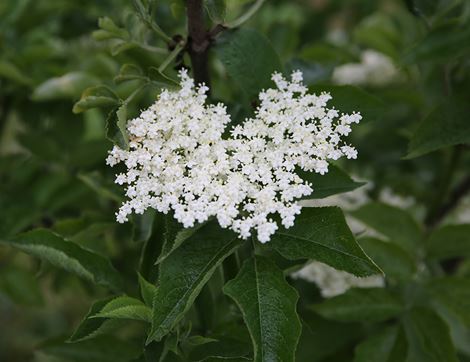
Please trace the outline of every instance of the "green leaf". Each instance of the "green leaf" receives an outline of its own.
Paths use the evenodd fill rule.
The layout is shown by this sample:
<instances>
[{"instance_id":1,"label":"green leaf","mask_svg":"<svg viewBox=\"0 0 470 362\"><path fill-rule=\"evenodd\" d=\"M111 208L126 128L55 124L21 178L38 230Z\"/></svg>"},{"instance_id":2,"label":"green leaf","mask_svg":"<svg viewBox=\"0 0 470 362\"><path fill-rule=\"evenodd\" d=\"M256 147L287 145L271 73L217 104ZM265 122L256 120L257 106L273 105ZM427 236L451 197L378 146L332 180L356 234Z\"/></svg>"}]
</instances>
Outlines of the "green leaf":
<instances>
[{"instance_id":1,"label":"green leaf","mask_svg":"<svg viewBox=\"0 0 470 362\"><path fill-rule=\"evenodd\" d=\"M7 264L2 266L0 276L0 295L6 296L9 299L15 304L23 306L39 306L43 305L43 299L39 284L32 273L26 270Z\"/></svg>"},{"instance_id":2,"label":"green leaf","mask_svg":"<svg viewBox=\"0 0 470 362\"><path fill-rule=\"evenodd\" d=\"M262 90L272 86L271 76L273 72L282 70L281 63L279 57L270 43L265 37L256 31L251 29L242 28L232 31L225 31L217 40L215 50L217 55L224 65L228 74L233 80L247 95L250 100L257 99L258 93Z\"/></svg>"},{"instance_id":3,"label":"green leaf","mask_svg":"<svg viewBox=\"0 0 470 362\"><path fill-rule=\"evenodd\" d=\"M161 253L158 258L156 264L160 263L164 260L175 250L188 238L199 230L205 223L195 225L194 227L188 228L184 228L180 223L176 221L172 215L165 215L165 225L164 242Z\"/></svg>"},{"instance_id":4,"label":"green leaf","mask_svg":"<svg viewBox=\"0 0 470 362\"><path fill-rule=\"evenodd\" d=\"M409 347L406 362L459 362L455 350L450 337L449 328L441 318L431 310L426 308L415 308L408 313L404 319L404 326Z\"/></svg>"},{"instance_id":5,"label":"green leaf","mask_svg":"<svg viewBox=\"0 0 470 362\"><path fill-rule=\"evenodd\" d=\"M113 290L120 290L122 286L122 281L120 275L113 267L108 259L100 255L85 249L74 243L66 240L60 236L46 229L35 229L35 230L21 234L9 240L2 242L37 257L67 271L77 275L82 278L97 284L108 287Z\"/></svg>"},{"instance_id":6,"label":"green leaf","mask_svg":"<svg viewBox=\"0 0 470 362\"><path fill-rule=\"evenodd\" d=\"M140 344L118 339L114 337L102 335L95 338L81 341L74 343L65 343L61 340L57 341L50 341L40 346L40 351L48 355L60 358L63 360L77 362L130 362L139 356L141 349Z\"/></svg>"},{"instance_id":7,"label":"green leaf","mask_svg":"<svg viewBox=\"0 0 470 362\"><path fill-rule=\"evenodd\" d=\"M116 110L111 111L108 117L106 124L106 135L109 140L123 149L127 149L128 147L127 121L127 104L124 103Z\"/></svg>"},{"instance_id":8,"label":"green leaf","mask_svg":"<svg viewBox=\"0 0 470 362\"><path fill-rule=\"evenodd\" d=\"M404 280L409 280L416 273L416 266L414 260L410 257L408 253L398 246L392 243L383 241L379 239L367 237L359 239L358 242L367 254L384 272L386 277L401 281Z\"/></svg>"},{"instance_id":9,"label":"green leaf","mask_svg":"<svg viewBox=\"0 0 470 362\"><path fill-rule=\"evenodd\" d=\"M288 229L281 229L276 232L267 246L274 249L287 259L293 260L306 258L321 261L337 269L343 270L359 276L366 276L382 272L363 251L354 238L345 221L342 211L336 207L327 207L325 208L303 208L301 214L296 217L295 224Z\"/></svg>"},{"instance_id":10,"label":"green leaf","mask_svg":"<svg viewBox=\"0 0 470 362\"><path fill-rule=\"evenodd\" d=\"M254 361L294 361L295 351L301 332L301 325L296 312L296 305L298 298L298 294L286 281L281 270L266 257L256 256L245 262L236 278L228 282L223 288L224 292L236 302L242 312L244 320L250 332L254 348Z\"/></svg>"},{"instance_id":11,"label":"green leaf","mask_svg":"<svg viewBox=\"0 0 470 362\"><path fill-rule=\"evenodd\" d=\"M117 320L110 320L107 318L90 318L97 314L107 303L114 298L107 298L105 299L94 302L87 314L76 329L70 338L68 342L76 342L96 337L97 336L108 332L113 330L122 324L123 321Z\"/></svg>"},{"instance_id":12,"label":"green leaf","mask_svg":"<svg viewBox=\"0 0 470 362\"><path fill-rule=\"evenodd\" d=\"M153 305L153 301L157 291L157 287L152 284L149 282L139 274L138 275L140 293L146 305L151 306Z\"/></svg>"},{"instance_id":13,"label":"green leaf","mask_svg":"<svg viewBox=\"0 0 470 362\"><path fill-rule=\"evenodd\" d=\"M87 73L78 71L68 73L60 77L52 78L46 81L35 88L32 95L32 99L36 101L47 101L59 99L78 98L84 90L99 83L98 79Z\"/></svg>"},{"instance_id":14,"label":"green leaf","mask_svg":"<svg viewBox=\"0 0 470 362\"><path fill-rule=\"evenodd\" d=\"M440 228L431 233L425 244L428 256L433 259L437 259L441 260L456 257L461 257L470 256L470 241L469 237L470 233L470 224L463 224L459 225L447 225Z\"/></svg>"},{"instance_id":15,"label":"green leaf","mask_svg":"<svg viewBox=\"0 0 470 362\"><path fill-rule=\"evenodd\" d=\"M444 278L434 279L427 284L427 289L432 297L447 308L451 312L461 320L465 324L470 327L470 278L446 277Z\"/></svg>"},{"instance_id":16,"label":"green leaf","mask_svg":"<svg viewBox=\"0 0 470 362\"><path fill-rule=\"evenodd\" d=\"M357 338L363 334L363 328L361 324L357 323L346 323L338 322L326 319L309 309L301 309L302 327L302 333L296 353L296 360L301 361L320 361L329 360L326 358L333 355L337 352L345 349L357 340Z\"/></svg>"},{"instance_id":17,"label":"green leaf","mask_svg":"<svg viewBox=\"0 0 470 362\"><path fill-rule=\"evenodd\" d=\"M418 224L409 213L404 210L378 202L371 202L350 213L353 217L359 220L375 230L389 239L390 242L395 243L400 246L405 250L415 254L417 246L423 238L423 234L421 229Z\"/></svg>"},{"instance_id":18,"label":"green leaf","mask_svg":"<svg viewBox=\"0 0 470 362\"><path fill-rule=\"evenodd\" d=\"M133 240L137 242L145 242L149 240L152 234L153 230L153 226L155 221L156 215L156 209L148 209L142 214L136 214L132 216L133 224Z\"/></svg>"},{"instance_id":19,"label":"green leaf","mask_svg":"<svg viewBox=\"0 0 470 362\"><path fill-rule=\"evenodd\" d=\"M312 172L299 171L298 175L305 181L312 183L314 189L312 194L304 198L306 199L321 199L332 195L351 191L365 184L366 183L353 181L348 174L347 174L337 166L333 165L329 165L329 172L323 175Z\"/></svg>"},{"instance_id":20,"label":"green leaf","mask_svg":"<svg viewBox=\"0 0 470 362\"><path fill-rule=\"evenodd\" d=\"M354 288L348 290L346 293L330 298L319 304L312 306L313 310L325 318L346 322L381 322L398 316L403 311L403 307L399 299L384 288Z\"/></svg>"},{"instance_id":21,"label":"green leaf","mask_svg":"<svg viewBox=\"0 0 470 362\"><path fill-rule=\"evenodd\" d=\"M111 300L96 314L91 317L96 318L124 319L140 320L151 323L151 318L152 310L147 306L139 300L131 297L125 296L121 296Z\"/></svg>"},{"instance_id":22,"label":"green leaf","mask_svg":"<svg viewBox=\"0 0 470 362\"><path fill-rule=\"evenodd\" d=\"M136 65L132 64L124 64L120 69L119 74L114 78L114 82L117 84L128 81L135 80L142 80L146 79L141 68Z\"/></svg>"},{"instance_id":23,"label":"green leaf","mask_svg":"<svg viewBox=\"0 0 470 362\"><path fill-rule=\"evenodd\" d=\"M214 220L206 224L184 241L182 245L171 253L167 258L160 263L160 271L157 292L154 299L152 328L147 341L159 340L171 331L191 306L195 299L218 265L239 246L242 242L234 233L220 228Z\"/></svg>"},{"instance_id":24,"label":"green leaf","mask_svg":"<svg viewBox=\"0 0 470 362\"><path fill-rule=\"evenodd\" d=\"M212 21L216 23L223 23L225 22L226 12L226 7L225 0L204 0L204 4L208 14Z\"/></svg>"},{"instance_id":25,"label":"green leaf","mask_svg":"<svg viewBox=\"0 0 470 362\"><path fill-rule=\"evenodd\" d=\"M83 92L80 100L74 104L73 109L73 113L81 113L90 109L95 108L117 106L119 102L117 95L108 87L103 85L92 87L87 89Z\"/></svg>"},{"instance_id":26,"label":"green leaf","mask_svg":"<svg viewBox=\"0 0 470 362\"><path fill-rule=\"evenodd\" d=\"M405 54L404 59L405 64L414 64L418 62L444 62L455 59L464 55L470 54L470 29L467 24L463 26L456 21L439 25L426 34L426 36L414 46Z\"/></svg>"},{"instance_id":27,"label":"green leaf","mask_svg":"<svg viewBox=\"0 0 470 362\"><path fill-rule=\"evenodd\" d=\"M328 107L333 107L343 113L352 113L357 112L361 113L362 117L361 123L379 120L383 118L386 111L386 104L379 98L355 86L349 85L315 85L309 87L309 90L317 94L323 92L327 92L331 94L332 98L328 103Z\"/></svg>"},{"instance_id":28,"label":"green leaf","mask_svg":"<svg viewBox=\"0 0 470 362\"><path fill-rule=\"evenodd\" d=\"M33 81L23 73L17 66L10 62L5 60L0 60L0 77L2 77L23 85L30 85Z\"/></svg>"},{"instance_id":29,"label":"green leaf","mask_svg":"<svg viewBox=\"0 0 470 362\"><path fill-rule=\"evenodd\" d=\"M463 99L459 100L456 96L433 109L429 115L421 121L416 130L411 137L408 148L408 153L405 158L408 159L415 158L442 148L454 145L470 143L470 123L467 116L470 112L469 104L467 99Z\"/></svg>"},{"instance_id":30,"label":"green leaf","mask_svg":"<svg viewBox=\"0 0 470 362\"><path fill-rule=\"evenodd\" d=\"M103 17L98 19L98 26L102 29L114 35L114 37L125 39L129 39L129 34L127 30L121 28L115 24L113 20L108 17Z\"/></svg>"},{"instance_id":31,"label":"green leaf","mask_svg":"<svg viewBox=\"0 0 470 362\"><path fill-rule=\"evenodd\" d=\"M406 356L406 341L403 334L403 331L396 326L392 326L382 330L379 333L375 333L357 346L355 350L355 357L354 362L401 362L405 360Z\"/></svg>"}]
</instances>

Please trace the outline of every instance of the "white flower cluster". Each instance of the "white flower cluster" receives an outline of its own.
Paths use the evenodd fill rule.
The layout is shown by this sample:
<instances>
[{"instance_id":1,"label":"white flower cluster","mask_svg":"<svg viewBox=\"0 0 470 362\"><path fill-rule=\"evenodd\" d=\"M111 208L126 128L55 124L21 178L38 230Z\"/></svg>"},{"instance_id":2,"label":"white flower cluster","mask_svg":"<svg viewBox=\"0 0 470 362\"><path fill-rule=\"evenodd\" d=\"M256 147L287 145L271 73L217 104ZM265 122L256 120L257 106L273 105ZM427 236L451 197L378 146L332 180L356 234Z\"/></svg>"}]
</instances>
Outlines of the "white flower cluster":
<instances>
[{"instance_id":1,"label":"white flower cluster","mask_svg":"<svg viewBox=\"0 0 470 362\"><path fill-rule=\"evenodd\" d=\"M127 168L127 173L117 175L116 183L127 186L126 196L130 199L123 204L117 215L118 222L124 222L132 212L140 214L150 207L164 213L173 210L175 218L187 228L215 216L222 227L232 229L245 239L256 229L258 241L267 242L279 226L270 216L279 213L284 227L289 228L302 207L295 200L312 193L312 185L305 182L295 173L297 169L325 174L328 170L328 160L336 160L341 157L356 158L358 151L342 142L342 138L351 132L351 124L360 122L361 114L340 114L336 109L326 108L331 96L326 93L320 95L308 94L300 72L293 72L290 82L275 72L272 77L277 87L259 93L260 104L253 117L233 128L229 139L223 139L222 135L230 119L223 104L205 105L207 87L196 87L186 72L181 71L181 89L175 92L163 91L155 103L128 124L130 143L128 151L115 147L110 153L106 163L112 166L123 161Z\"/></svg>"},{"instance_id":2,"label":"white flower cluster","mask_svg":"<svg viewBox=\"0 0 470 362\"><path fill-rule=\"evenodd\" d=\"M335 68L332 77L333 81L338 84L366 85L381 86L389 84L401 78L401 76L398 70L394 64L391 58L379 52L372 50L365 50L361 55L361 63L350 63L339 66Z\"/></svg>"},{"instance_id":3,"label":"white flower cluster","mask_svg":"<svg viewBox=\"0 0 470 362\"><path fill-rule=\"evenodd\" d=\"M323 263L317 261L313 261L298 271L291 274L292 277L302 279L316 284L320 290L321 294L324 298L330 298L344 293L351 288L365 288L384 287L386 283L382 275L375 275L362 278L357 277L344 271L337 270Z\"/></svg>"}]
</instances>

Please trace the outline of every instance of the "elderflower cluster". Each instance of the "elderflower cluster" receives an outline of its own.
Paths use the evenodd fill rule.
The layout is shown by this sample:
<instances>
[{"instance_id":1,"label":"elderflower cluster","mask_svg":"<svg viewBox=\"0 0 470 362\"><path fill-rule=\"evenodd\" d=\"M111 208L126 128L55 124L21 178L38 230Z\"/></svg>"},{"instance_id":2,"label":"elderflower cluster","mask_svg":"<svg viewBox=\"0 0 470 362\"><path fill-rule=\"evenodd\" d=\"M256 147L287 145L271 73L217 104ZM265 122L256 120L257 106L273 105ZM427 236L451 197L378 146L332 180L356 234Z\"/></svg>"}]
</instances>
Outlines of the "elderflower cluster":
<instances>
[{"instance_id":1,"label":"elderflower cluster","mask_svg":"<svg viewBox=\"0 0 470 362\"><path fill-rule=\"evenodd\" d=\"M330 298L344 293L351 288L371 288L384 287L386 283L382 275L376 275L360 278L346 272L337 270L323 263L317 261L313 261L298 271L291 274L291 277L298 279L302 279L316 284L320 290L321 295L325 298Z\"/></svg>"},{"instance_id":2,"label":"elderflower cluster","mask_svg":"<svg viewBox=\"0 0 470 362\"><path fill-rule=\"evenodd\" d=\"M336 109L326 107L331 97L327 92L320 95L309 94L302 82L302 72L293 72L290 82L277 73L271 77L277 87L259 93L260 104L253 117L232 129L228 140L222 137L230 118L223 104L209 105L205 104L207 87L197 87L185 71L181 71L181 89L175 92L163 91L153 105L128 123L127 129L130 136L129 151L115 146L108 156L107 163L112 166L123 161L128 172L117 175L116 183L126 186L126 195L129 199L121 207L117 215L118 222L125 222L131 213L141 214L149 207L164 213L174 211L174 217L187 228L215 216L222 227L232 229L243 238L248 238L255 229L259 242L267 242L279 227L271 217L276 213L280 215L282 225L287 228L293 225L295 217L302 209L297 200L312 193L314 187L300 178L295 171L302 170L325 174L328 170L328 160L336 160L342 157L357 158L357 151L341 140L351 132L351 124L360 122L361 114L340 114Z\"/></svg>"}]
</instances>

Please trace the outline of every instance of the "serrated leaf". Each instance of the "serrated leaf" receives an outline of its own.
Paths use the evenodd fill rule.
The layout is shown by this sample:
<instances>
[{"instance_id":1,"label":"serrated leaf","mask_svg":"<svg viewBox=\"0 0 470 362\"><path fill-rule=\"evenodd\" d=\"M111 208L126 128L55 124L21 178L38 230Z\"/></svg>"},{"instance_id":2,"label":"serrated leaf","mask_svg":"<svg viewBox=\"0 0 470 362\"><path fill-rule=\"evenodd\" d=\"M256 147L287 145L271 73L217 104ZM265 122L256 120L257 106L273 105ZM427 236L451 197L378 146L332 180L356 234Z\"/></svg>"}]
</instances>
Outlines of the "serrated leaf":
<instances>
[{"instance_id":1,"label":"serrated leaf","mask_svg":"<svg viewBox=\"0 0 470 362\"><path fill-rule=\"evenodd\" d=\"M349 85L316 85L308 87L310 91L319 94L323 92L327 92L331 94L332 98L328 103L328 107L333 107L343 113L352 113L357 112L361 113L362 117L361 123L380 120L386 111L386 104L379 98L355 86Z\"/></svg>"},{"instance_id":2,"label":"serrated leaf","mask_svg":"<svg viewBox=\"0 0 470 362\"><path fill-rule=\"evenodd\" d=\"M107 107L116 106L120 103L117 96L109 87L102 85L99 86L91 87L87 89L83 92L80 100L74 104L72 112L76 113L80 113L88 110L94 108Z\"/></svg>"},{"instance_id":3,"label":"serrated leaf","mask_svg":"<svg viewBox=\"0 0 470 362\"><path fill-rule=\"evenodd\" d=\"M158 289L154 299L152 328L147 341L160 340L171 331L191 306L195 299L218 265L239 246L242 242L233 232L221 229L215 221L203 225L196 233L186 239L184 243L160 263L160 271L158 283Z\"/></svg>"},{"instance_id":4,"label":"serrated leaf","mask_svg":"<svg viewBox=\"0 0 470 362\"><path fill-rule=\"evenodd\" d=\"M153 305L153 301L157 291L157 287L149 282L139 274L138 275L140 293L146 305L151 306Z\"/></svg>"},{"instance_id":5,"label":"serrated leaf","mask_svg":"<svg viewBox=\"0 0 470 362\"><path fill-rule=\"evenodd\" d=\"M76 342L88 339L93 338L101 334L104 334L118 327L122 322L118 320L110 320L106 318L90 318L98 313L107 303L114 298L107 298L102 300L99 300L93 303L88 312L84 318L78 326L70 338L68 342Z\"/></svg>"},{"instance_id":6,"label":"serrated leaf","mask_svg":"<svg viewBox=\"0 0 470 362\"><path fill-rule=\"evenodd\" d=\"M338 269L360 276L366 276L380 273L381 271L363 251L355 240L345 221L342 211L336 207L327 207L325 208L303 208L300 215L296 216L295 225L287 229L281 229L276 232L267 246L274 249L286 258L291 260L302 259L312 259L320 261Z\"/></svg>"},{"instance_id":7,"label":"serrated leaf","mask_svg":"<svg viewBox=\"0 0 470 362\"><path fill-rule=\"evenodd\" d=\"M63 269L91 282L107 287L113 290L120 290L122 286L122 281L120 275L113 267L108 259L100 255L85 249L74 243L66 240L60 236L46 229L37 229L21 234L9 240L2 242L16 248L50 263L55 266Z\"/></svg>"},{"instance_id":8,"label":"serrated leaf","mask_svg":"<svg viewBox=\"0 0 470 362\"><path fill-rule=\"evenodd\" d=\"M351 191L364 185L366 183L353 181L348 174L335 165L329 165L329 172L323 175L312 172L299 171L298 175L305 181L312 183L313 187L313 191L311 195L305 197L305 199L321 199L332 195Z\"/></svg>"},{"instance_id":9,"label":"serrated leaf","mask_svg":"<svg viewBox=\"0 0 470 362\"><path fill-rule=\"evenodd\" d=\"M272 86L271 76L273 72L282 70L280 59L276 52L268 40L263 35L252 29L241 28L233 31L225 31L218 39L214 49L217 55L224 65L228 74L233 80L247 95L250 101L256 99L261 90Z\"/></svg>"},{"instance_id":10,"label":"serrated leaf","mask_svg":"<svg viewBox=\"0 0 470 362\"><path fill-rule=\"evenodd\" d=\"M374 334L356 346L354 362L401 362L405 360L406 356L406 342L402 330L396 326L392 326Z\"/></svg>"},{"instance_id":11,"label":"serrated leaf","mask_svg":"<svg viewBox=\"0 0 470 362\"><path fill-rule=\"evenodd\" d=\"M350 213L353 217L359 220L375 230L389 239L389 241L395 243L413 255L416 251L417 247L423 238L423 233L419 225L409 213L404 210L378 202L371 202Z\"/></svg>"},{"instance_id":12,"label":"serrated leaf","mask_svg":"<svg viewBox=\"0 0 470 362\"><path fill-rule=\"evenodd\" d=\"M416 265L414 261L410 256L410 255L397 245L389 242L374 238L367 237L359 239L358 242L367 254L384 272L386 277L401 281L410 279L416 273Z\"/></svg>"},{"instance_id":13,"label":"serrated leaf","mask_svg":"<svg viewBox=\"0 0 470 362\"><path fill-rule=\"evenodd\" d=\"M459 362L455 350L450 337L449 328L443 320L432 310L425 308L415 308L406 315L403 321L409 347L406 362Z\"/></svg>"},{"instance_id":14,"label":"serrated leaf","mask_svg":"<svg viewBox=\"0 0 470 362\"><path fill-rule=\"evenodd\" d=\"M313 310L322 316L326 318L344 322L381 322L398 316L403 310L403 306L398 298L392 294L387 290L383 288L353 288L343 294L330 298L319 304L312 306Z\"/></svg>"},{"instance_id":15,"label":"serrated leaf","mask_svg":"<svg viewBox=\"0 0 470 362\"><path fill-rule=\"evenodd\" d=\"M408 153L405 158L410 159L447 147L460 144L470 143L470 123L467 116L469 115L470 107L467 99L458 99L458 96L446 101L432 110L430 114L421 121L411 138L408 147Z\"/></svg>"},{"instance_id":16,"label":"serrated leaf","mask_svg":"<svg viewBox=\"0 0 470 362\"><path fill-rule=\"evenodd\" d=\"M31 97L35 101L46 101L71 98L78 98L85 89L95 85L100 82L97 78L87 73L78 71L76 72L71 72L59 77L49 79L35 88Z\"/></svg>"},{"instance_id":17,"label":"serrated leaf","mask_svg":"<svg viewBox=\"0 0 470 362\"><path fill-rule=\"evenodd\" d=\"M125 296L121 296L113 299L103 306L101 310L91 318L126 319L139 320L151 323L152 310L147 306L139 300L131 297Z\"/></svg>"},{"instance_id":18,"label":"serrated leaf","mask_svg":"<svg viewBox=\"0 0 470 362\"><path fill-rule=\"evenodd\" d=\"M426 240L425 245L429 258L441 260L456 257L461 257L470 256L470 241L469 237L470 233L470 224L463 224L459 225L446 225L432 232L428 239Z\"/></svg>"},{"instance_id":19,"label":"serrated leaf","mask_svg":"<svg viewBox=\"0 0 470 362\"><path fill-rule=\"evenodd\" d=\"M260 256L255 256L245 262L236 278L228 282L223 288L224 292L235 301L242 312L245 323L249 330L252 339L254 351L254 361L258 362L265 361L294 361L296 348L301 332L301 325L296 312L296 306L298 298L298 294L286 281L281 270L267 258Z\"/></svg>"}]
</instances>

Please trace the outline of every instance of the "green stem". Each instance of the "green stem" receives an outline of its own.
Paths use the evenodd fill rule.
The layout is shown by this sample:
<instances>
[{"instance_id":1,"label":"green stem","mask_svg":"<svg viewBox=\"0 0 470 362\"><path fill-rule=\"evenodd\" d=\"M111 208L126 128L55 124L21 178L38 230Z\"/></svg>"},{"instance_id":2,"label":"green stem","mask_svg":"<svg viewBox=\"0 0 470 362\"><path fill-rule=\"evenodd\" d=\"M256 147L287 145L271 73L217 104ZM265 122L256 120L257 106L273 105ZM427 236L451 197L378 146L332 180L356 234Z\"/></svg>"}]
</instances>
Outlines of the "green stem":
<instances>
[{"instance_id":1,"label":"green stem","mask_svg":"<svg viewBox=\"0 0 470 362\"><path fill-rule=\"evenodd\" d=\"M173 49L169 55L159 67L158 70L159 72L163 73L163 72L166 68L178 55L184 48L185 46L184 42L177 44L175 48Z\"/></svg>"},{"instance_id":2,"label":"green stem","mask_svg":"<svg viewBox=\"0 0 470 362\"><path fill-rule=\"evenodd\" d=\"M238 18L226 24L226 27L230 28L234 28L238 27L250 19L259 9L263 4L266 0L256 0L254 4L242 15Z\"/></svg>"}]
</instances>

